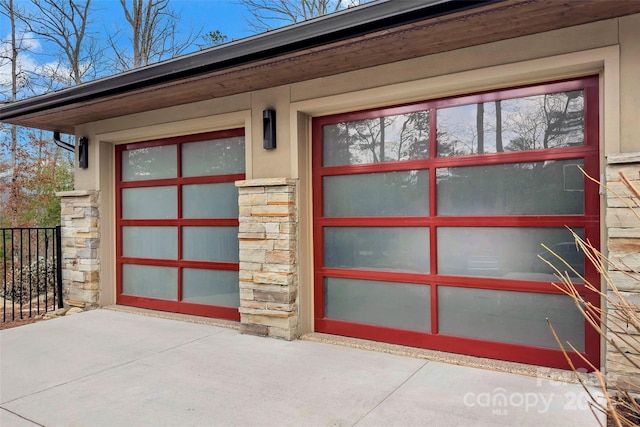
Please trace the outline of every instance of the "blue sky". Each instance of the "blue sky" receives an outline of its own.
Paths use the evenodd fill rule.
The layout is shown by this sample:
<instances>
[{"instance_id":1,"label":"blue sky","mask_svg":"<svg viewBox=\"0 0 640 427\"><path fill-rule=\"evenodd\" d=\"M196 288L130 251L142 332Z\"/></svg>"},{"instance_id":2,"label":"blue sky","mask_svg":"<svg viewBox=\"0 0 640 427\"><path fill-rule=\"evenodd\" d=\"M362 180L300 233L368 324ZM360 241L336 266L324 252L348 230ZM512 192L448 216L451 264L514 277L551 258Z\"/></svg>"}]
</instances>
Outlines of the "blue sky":
<instances>
[{"instance_id":1,"label":"blue sky","mask_svg":"<svg viewBox=\"0 0 640 427\"><path fill-rule=\"evenodd\" d=\"M171 4L175 11L181 12L181 23L197 29L202 27L205 32L219 30L230 39L246 37L254 33L246 23L246 19L250 16L245 7L239 4L239 0L171 0ZM118 0L94 0L93 5L96 10L101 10L105 25L122 22L123 18L121 6Z\"/></svg>"},{"instance_id":2,"label":"blue sky","mask_svg":"<svg viewBox=\"0 0 640 427\"><path fill-rule=\"evenodd\" d=\"M218 30L227 37L227 41L249 37L257 32L247 23L252 14L237 0L170 0L170 7L180 16L179 27L184 35L200 32L204 34ZM117 28L126 29L127 25L125 21L121 5L118 0L92 0L93 13L90 30L105 42L107 33L114 34ZM26 34L23 41L29 49L21 53L19 57L19 68L28 72L44 68L60 70L60 59L52 53L58 51L56 47L48 45L41 40L33 38L30 34ZM9 61L0 59L0 100L10 96L11 69ZM7 43L10 39L10 24L8 19L0 13L0 36L3 42L0 50L7 54L10 48ZM30 91L20 91L19 98L32 96L48 90L34 85ZM33 7L29 0L14 0L14 4L17 9ZM198 46L194 45L192 49L182 52L184 54L198 50ZM195 41L201 45L205 44L201 38ZM110 73L99 72L98 78ZM107 49L104 54L112 55ZM62 83L63 87L72 83ZM90 77L85 80L90 80L95 77Z\"/></svg>"}]
</instances>

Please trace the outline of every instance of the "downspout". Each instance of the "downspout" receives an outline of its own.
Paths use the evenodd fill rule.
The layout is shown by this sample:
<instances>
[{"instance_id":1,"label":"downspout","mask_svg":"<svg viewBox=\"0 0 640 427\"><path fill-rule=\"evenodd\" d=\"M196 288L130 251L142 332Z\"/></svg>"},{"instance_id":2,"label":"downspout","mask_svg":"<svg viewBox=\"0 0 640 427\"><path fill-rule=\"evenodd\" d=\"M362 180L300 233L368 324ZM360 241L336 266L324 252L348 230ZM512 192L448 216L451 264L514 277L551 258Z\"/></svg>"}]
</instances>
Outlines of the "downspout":
<instances>
[{"instance_id":1,"label":"downspout","mask_svg":"<svg viewBox=\"0 0 640 427\"><path fill-rule=\"evenodd\" d=\"M57 146L66 150L70 151L75 152L75 146L61 140L60 137L60 132L56 131L54 131L53 136L54 141Z\"/></svg>"}]
</instances>

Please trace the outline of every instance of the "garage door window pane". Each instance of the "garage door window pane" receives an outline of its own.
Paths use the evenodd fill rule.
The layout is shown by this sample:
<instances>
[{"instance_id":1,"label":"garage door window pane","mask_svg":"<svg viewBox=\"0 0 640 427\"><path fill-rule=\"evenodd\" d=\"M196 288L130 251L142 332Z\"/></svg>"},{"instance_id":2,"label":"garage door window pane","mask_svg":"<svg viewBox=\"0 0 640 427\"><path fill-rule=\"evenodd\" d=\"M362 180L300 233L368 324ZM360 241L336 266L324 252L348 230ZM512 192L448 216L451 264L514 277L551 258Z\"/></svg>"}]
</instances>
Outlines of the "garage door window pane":
<instances>
[{"instance_id":1,"label":"garage door window pane","mask_svg":"<svg viewBox=\"0 0 640 427\"><path fill-rule=\"evenodd\" d=\"M230 227L221 226L219 227L183 227L183 258L187 260L230 262L239 262L239 252L238 227Z\"/></svg>"},{"instance_id":2,"label":"garage door window pane","mask_svg":"<svg viewBox=\"0 0 640 427\"><path fill-rule=\"evenodd\" d=\"M429 129L430 125L429 110L410 113L327 125L323 127L323 166L349 165L429 158Z\"/></svg>"},{"instance_id":3,"label":"garage door window pane","mask_svg":"<svg viewBox=\"0 0 640 427\"><path fill-rule=\"evenodd\" d=\"M122 215L123 219L172 219L177 218L177 188L174 186L164 186L160 187L122 188Z\"/></svg>"},{"instance_id":4,"label":"garage door window pane","mask_svg":"<svg viewBox=\"0 0 640 427\"><path fill-rule=\"evenodd\" d=\"M182 174L186 177L218 175L244 173L245 169L245 150L244 137L233 137L206 141L182 144Z\"/></svg>"},{"instance_id":5,"label":"garage door window pane","mask_svg":"<svg viewBox=\"0 0 640 427\"><path fill-rule=\"evenodd\" d=\"M184 268L183 275L182 300L186 302L229 307L239 307L240 302L239 293L239 276L238 271L215 270Z\"/></svg>"},{"instance_id":6,"label":"garage door window pane","mask_svg":"<svg viewBox=\"0 0 640 427\"><path fill-rule=\"evenodd\" d=\"M583 252L578 250L571 234L567 229L559 228L471 227L454 228L442 227L437 229L438 253L438 270L439 274L484 277L492 277L519 280L537 280L547 282L558 281L551 267L542 261L539 256L551 262L563 272L567 270L575 283L580 283L579 279L560 261L540 245L543 243L569 263L580 275L584 274L585 257ZM574 229L578 235L583 236L583 229Z\"/></svg>"},{"instance_id":7,"label":"garage door window pane","mask_svg":"<svg viewBox=\"0 0 640 427\"><path fill-rule=\"evenodd\" d=\"M584 176L578 167L583 165L583 160L565 160L540 162L449 168L437 169L437 194L439 215L545 215L582 214L584 210Z\"/></svg>"},{"instance_id":8,"label":"garage door window pane","mask_svg":"<svg viewBox=\"0 0 640 427\"><path fill-rule=\"evenodd\" d=\"M128 257L143 258L166 259L177 259L177 246L178 240L176 227L150 226L126 226L122 228L122 248L123 256Z\"/></svg>"},{"instance_id":9,"label":"garage door window pane","mask_svg":"<svg viewBox=\"0 0 640 427\"><path fill-rule=\"evenodd\" d=\"M365 280L357 280L337 278L325 278L325 317L332 319L429 332L431 327L430 320L430 286Z\"/></svg>"},{"instance_id":10,"label":"garage door window pane","mask_svg":"<svg viewBox=\"0 0 640 427\"><path fill-rule=\"evenodd\" d=\"M125 264L122 268L122 276L123 294L137 296L170 300L177 300L177 281L178 269L174 267L167 267Z\"/></svg>"},{"instance_id":11,"label":"garage door window pane","mask_svg":"<svg viewBox=\"0 0 640 427\"><path fill-rule=\"evenodd\" d=\"M422 216L429 215L429 175L427 170L414 170L394 172L332 176L323 177L324 189L324 216L330 217L371 216Z\"/></svg>"},{"instance_id":12,"label":"garage door window pane","mask_svg":"<svg viewBox=\"0 0 640 427\"><path fill-rule=\"evenodd\" d=\"M383 270L422 273L429 273L429 229L425 227L325 227L324 232L324 248L325 266L341 268L376 269Z\"/></svg>"},{"instance_id":13,"label":"garage door window pane","mask_svg":"<svg viewBox=\"0 0 640 427\"><path fill-rule=\"evenodd\" d=\"M572 299L566 295L546 294L438 286L439 333L444 334L495 341L553 348L557 348L557 344L548 326L547 319L551 322L562 342L568 341L580 351L584 351L584 319L576 307Z\"/></svg>"},{"instance_id":14,"label":"garage door window pane","mask_svg":"<svg viewBox=\"0 0 640 427\"><path fill-rule=\"evenodd\" d=\"M176 145L167 145L163 146L149 147L130 150L122 151L122 181L133 181L172 178L177 177L177 149Z\"/></svg>"},{"instance_id":15,"label":"garage door window pane","mask_svg":"<svg viewBox=\"0 0 640 427\"><path fill-rule=\"evenodd\" d=\"M562 92L474 104L437 109L437 147L439 157L443 157L554 148L564 148L584 145L584 100L583 91Z\"/></svg>"},{"instance_id":16,"label":"garage door window pane","mask_svg":"<svg viewBox=\"0 0 640 427\"><path fill-rule=\"evenodd\" d=\"M182 207L183 213L183 218L237 218L239 210L238 207L238 190L233 183L217 183L215 184L206 184L184 185L182 189L183 201Z\"/></svg>"}]
</instances>

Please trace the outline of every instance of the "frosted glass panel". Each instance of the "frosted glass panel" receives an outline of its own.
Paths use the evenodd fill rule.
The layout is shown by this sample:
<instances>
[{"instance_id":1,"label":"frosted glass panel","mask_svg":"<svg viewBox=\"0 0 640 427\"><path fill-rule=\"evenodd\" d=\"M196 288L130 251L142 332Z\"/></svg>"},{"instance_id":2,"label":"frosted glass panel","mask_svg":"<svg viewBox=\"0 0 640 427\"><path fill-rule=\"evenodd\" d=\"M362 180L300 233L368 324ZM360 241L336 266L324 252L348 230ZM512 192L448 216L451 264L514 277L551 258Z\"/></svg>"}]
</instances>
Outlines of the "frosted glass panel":
<instances>
[{"instance_id":1,"label":"frosted glass panel","mask_svg":"<svg viewBox=\"0 0 640 427\"><path fill-rule=\"evenodd\" d=\"M582 160L566 160L529 163L522 163L437 169L437 194L439 215L525 215L582 214L584 210L584 178L578 167L583 165Z\"/></svg>"},{"instance_id":2,"label":"frosted glass panel","mask_svg":"<svg viewBox=\"0 0 640 427\"><path fill-rule=\"evenodd\" d=\"M239 307L240 302L239 293L239 275L238 271L198 269L185 268L183 271L182 300L186 302L229 307Z\"/></svg>"},{"instance_id":3,"label":"frosted glass panel","mask_svg":"<svg viewBox=\"0 0 640 427\"><path fill-rule=\"evenodd\" d=\"M560 148L584 145L584 97L582 91L570 91L497 101L438 109L437 114L438 153L440 157L553 148Z\"/></svg>"},{"instance_id":4,"label":"frosted glass panel","mask_svg":"<svg viewBox=\"0 0 640 427\"><path fill-rule=\"evenodd\" d=\"M423 273L429 273L429 228L423 227L325 227L324 232L324 263L326 267L371 269Z\"/></svg>"},{"instance_id":5,"label":"frosted glass panel","mask_svg":"<svg viewBox=\"0 0 640 427\"><path fill-rule=\"evenodd\" d=\"M323 166L374 163L392 161L421 159L429 157L429 130L430 124L429 111L421 111L412 113L327 125L323 127Z\"/></svg>"},{"instance_id":6,"label":"frosted glass panel","mask_svg":"<svg viewBox=\"0 0 640 427\"><path fill-rule=\"evenodd\" d=\"M205 141L182 144L182 174L186 177L231 174L244 173L245 169L245 148L244 137L234 137Z\"/></svg>"},{"instance_id":7,"label":"frosted glass panel","mask_svg":"<svg viewBox=\"0 0 640 427\"><path fill-rule=\"evenodd\" d=\"M569 231L563 228L541 228L485 227L480 228L468 227L450 228L441 226L437 231L438 253L438 273L448 275L479 276L521 280L557 281L550 266L539 259L538 255L550 261L562 271L568 270L566 266L540 245L544 243L573 266L578 273L583 274L585 259L583 252L578 251ZM578 235L583 236L583 229L574 229ZM579 279L569 272L577 284Z\"/></svg>"},{"instance_id":8,"label":"frosted glass panel","mask_svg":"<svg viewBox=\"0 0 640 427\"><path fill-rule=\"evenodd\" d=\"M207 184L184 185L182 189L183 202L182 206L183 214L183 218L238 218L238 191L233 182L229 183Z\"/></svg>"},{"instance_id":9,"label":"frosted glass panel","mask_svg":"<svg viewBox=\"0 0 640 427\"><path fill-rule=\"evenodd\" d=\"M427 170L414 170L408 171L348 175L340 176L327 176L323 178L324 216L330 217L369 216L422 216L429 215L429 174Z\"/></svg>"},{"instance_id":10,"label":"frosted glass panel","mask_svg":"<svg viewBox=\"0 0 640 427\"><path fill-rule=\"evenodd\" d=\"M123 256L128 257L146 258L167 259L177 259L177 247L178 242L177 235L177 227L151 226L124 226L122 229L122 244Z\"/></svg>"},{"instance_id":11,"label":"frosted glass panel","mask_svg":"<svg viewBox=\"0 0 640 427\"><path fill-rule=\"evenodd\" d=\"M239 252L238 227L226 226L222 227L183 227L183 258L188 260L231 262L239 262Z\"/></svg>"},{"instance_id":12,"label":"frosted glass panel","mask_svg":"<svg viewBox=\"0 0 640 427\"><path fill-rule=\"evenodd\" d=\"M398 328L431 332L430 311L430 287L426 285L420 285L375 281L334 278L325 278L325 314L326 318Z\"/></svg>"},{"instance_id":13,"label":"frosted glass panel","mask_svg":"<svg viewBox=\"0 0 640 427\"><path fill-rule=\"evenodd\" d=\"M443 334L543 347L557 348L557 344L546 321L548 317L563 343L569 341L580 351L584 351L584 320L571 298L564 295L544 294L438 286L439 333Z\"/></svg>"},{"instance_id":14,"label":"frosted glass panel","mask_svg":"<svg viewBox=\"0 0 640 427\"><path fill-rule=\"evenodd\" d=\"M122 188L122 219L173 219L177 218L177 188L174 186L160 186L162 187Z\"/></svg>"},{"instance_id":15,"label":"frosted glass panel","mask_svg":"<svg viewBox=\"0 0 640 427\"><path fill-rule=\"evenodd\" d=\"M176 145L161 146L151 147L122 151L122 181L131 181L173 178L177 177L177 149Z\"/></svg>"},{"instance_id":16,"label":"frosted glass panel","mask_svg":"<svg viewBox=\"0 0 640 427\"><path fill-rule=\"evenodd\" d=\"M177 285L178 269L174 267L166 267L139 265L124 264L122 267L122 274L123 294L137 296L170 300L177 300Z\"/></svg>"}]
</instances>

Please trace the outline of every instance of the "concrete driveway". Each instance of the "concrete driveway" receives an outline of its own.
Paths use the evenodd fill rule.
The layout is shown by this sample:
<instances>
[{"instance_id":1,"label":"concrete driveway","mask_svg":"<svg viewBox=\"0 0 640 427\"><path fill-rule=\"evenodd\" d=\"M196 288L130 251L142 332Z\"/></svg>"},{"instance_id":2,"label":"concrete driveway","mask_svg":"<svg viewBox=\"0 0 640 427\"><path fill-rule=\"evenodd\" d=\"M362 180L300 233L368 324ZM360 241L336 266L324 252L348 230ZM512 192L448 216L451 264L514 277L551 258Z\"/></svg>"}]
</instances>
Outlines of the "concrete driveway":
<instances>
[{"instance_id":1,"label":"concrete driveway","mask_svg":"<svg viewBox=\"0 0 640 427\"><path fill-rule=\"evenodd\" d=\"M244 335L233 329L108 310L97 310L0 331L0 423L1 427L54 426L472 426L598 426L588 406L588 400L580 385L542 379L302 340L291 342Z\"/></svg>"}]
</instances>

